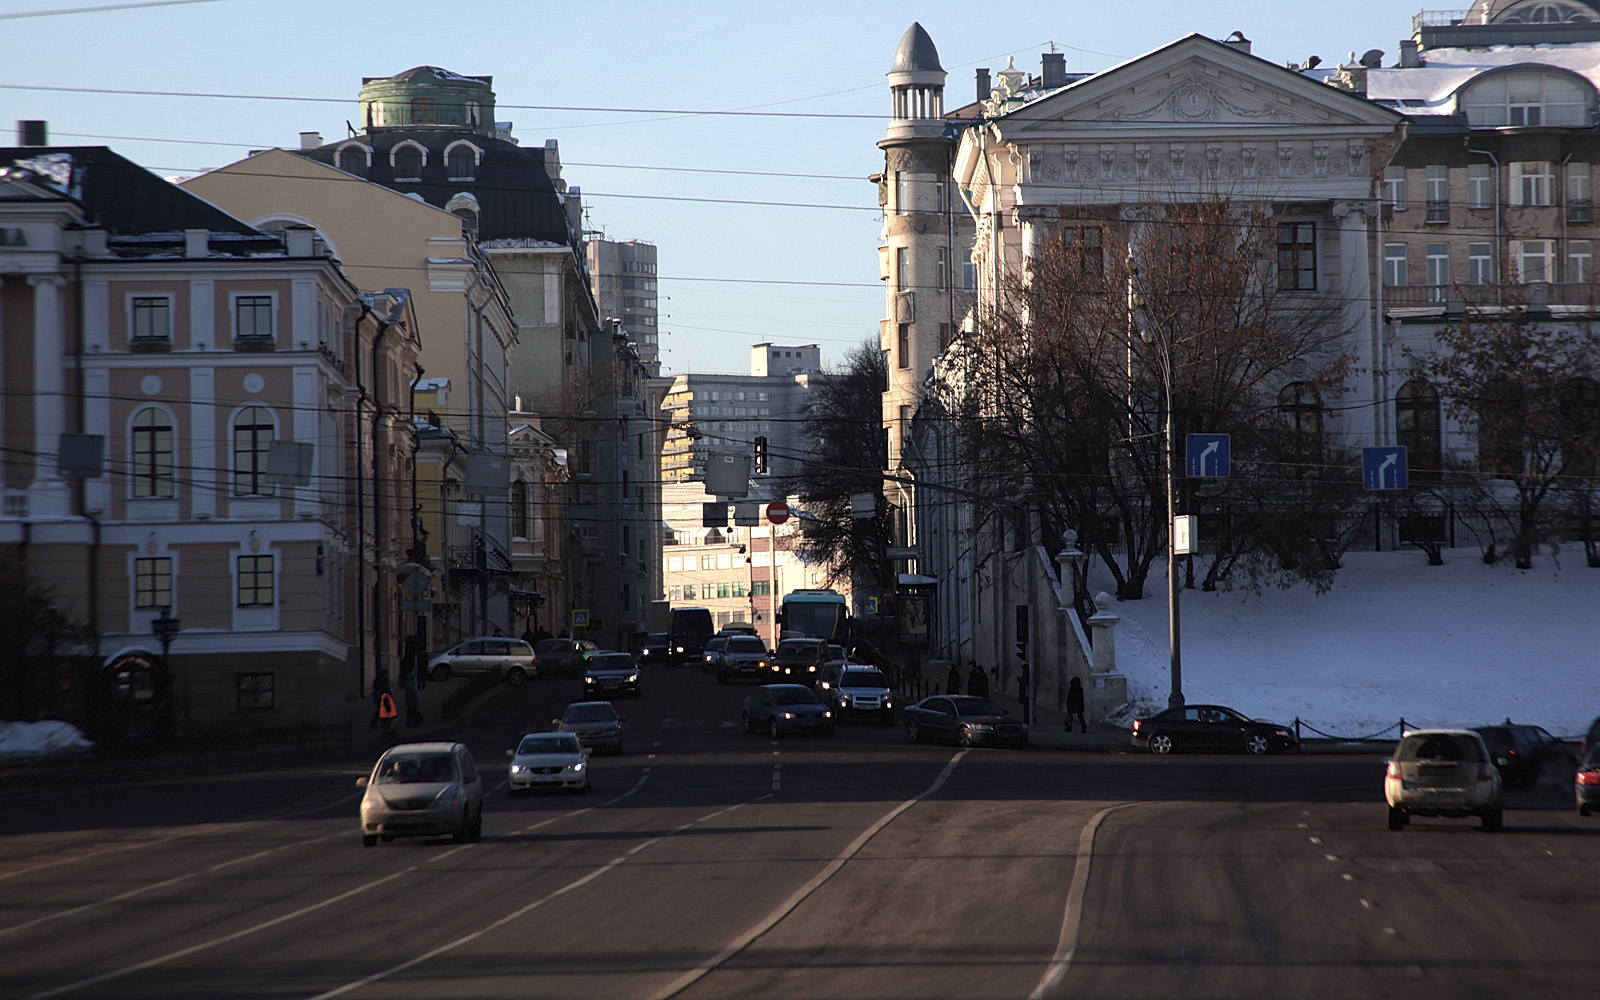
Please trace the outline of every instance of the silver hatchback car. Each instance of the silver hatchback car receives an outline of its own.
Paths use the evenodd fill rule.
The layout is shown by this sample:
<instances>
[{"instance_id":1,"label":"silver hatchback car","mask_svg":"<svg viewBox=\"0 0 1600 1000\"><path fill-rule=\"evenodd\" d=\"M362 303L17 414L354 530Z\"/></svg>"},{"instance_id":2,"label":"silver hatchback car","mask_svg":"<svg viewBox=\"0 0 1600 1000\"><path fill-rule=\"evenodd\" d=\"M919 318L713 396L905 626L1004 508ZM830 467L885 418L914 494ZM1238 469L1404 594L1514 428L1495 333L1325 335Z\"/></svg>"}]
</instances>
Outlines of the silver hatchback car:
<instances>
[{"instance_id":1,"label":"silver hatchback car","mask_svg":"<svg viewBox=\"0 0 1600 1000\"><path fill-rule=\"evenodd\" d=\"M363 845L373 847L379 840L390 841L398 837L427 837L448 835L458 842L479 839L482 831L482 803L484 782L468 749L460 743L430 742L394 745L381 756L370 775L357 780L357 785L366 789L360 805Z\"/></svg>"},{"instance_id":2,"label":"silver hatchback car","mask_svg":"<svg viewBox=\"0 0 1600 1000\"><path fill-rule=\"evenodd\" d=\"M1387 762L1384 785L1389 830L1403 830L1411 816L1480 817L1484 831L1499 831L1502 827L1502 780L1480 735L1470 730L1437 729L1406 732Z\"/></svg>"}]
</instances>

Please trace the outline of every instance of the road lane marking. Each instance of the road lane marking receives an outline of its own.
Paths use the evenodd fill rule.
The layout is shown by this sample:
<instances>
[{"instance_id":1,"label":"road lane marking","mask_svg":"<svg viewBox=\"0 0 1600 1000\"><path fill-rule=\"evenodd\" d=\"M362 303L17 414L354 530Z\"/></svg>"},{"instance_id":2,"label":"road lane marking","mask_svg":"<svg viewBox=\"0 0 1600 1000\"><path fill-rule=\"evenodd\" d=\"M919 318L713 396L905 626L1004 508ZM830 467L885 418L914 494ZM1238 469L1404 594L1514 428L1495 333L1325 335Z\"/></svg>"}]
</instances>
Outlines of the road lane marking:
<instances>
[{"instance_id":1,"label":"road lane marking","mask_svg":"<svg viewBox=\"0 0 1600 1000\"><path fill-rule=\"evenodd\" d=\"M1039 1000L1061 981L1075 955L1085 896L1090 873L1095 836L1102 823L1110 814L1140 803L1123 803L1102 809L1091 818L1081 832L1073 880L1069 890L1056 951L1036 987L1029 996L1029 1000Z\"/></svg>"},{"instance_id":2,"label":"road lane marking","mask_svg":"<svg viewBox=\"0 0 1600 1000\"><path fill-rule=\"evenodd\" d=\"M640 844L593 871L559 888L515 911L479 929L405 962L317 995L310 1000L328 1000L378 982L470 943L490 932L515 921L535 909L595 880L605 873L618 867L645 848L699 824L730 812L748 803L739 803L723 808L679 826L665 834Z\"/></svg>"},{"instance_id":3,"label":"road lane marking","mask_svg":"<svg viewBox=\"0 0 1600 1000\"><path fill-rule=\"evenodd\" d=\"M32 995L26 1000L43 1000L113 980L226 944L303 916L368 891L417 870L417 866L412 866L324 900L226 935L138 963Z\"/></svg>"},{"instance_id":4,"label":"road lane marking","mask_svg":"<svg viewBox=\"0 0 1600 1000\"><path fill-rule=\"evenodd\" d=\"M500 790L509 786L509 776L505 779L502 779L499 783L490 790L488 794L491 795L497 794Z\"/></svg>"},{"instance_id":5,"label":"road lane marking","mask_svg":"<svg viewBox=\"0 0 1600 1000\"><path fill-rule=\"evenodd\" d=\"M195 877L196 873L187 874L138 888L101 900L43 916L15 925L0 929L0 937L8 934L54 920L122 901L156 889L182 882Z\"/></svg>"},{"instance_id":6,"label":"road lane marking","mask_svg":"<svg viewBox=\"0 0 1600 1000\"><path fill-rule=\"evenodd\" d=\"M876 834L912 806L936 793L948 779L958 764L969 751L963 749L955 755L926 790L892 809L856 838L815 876L755 925L745 931L719 953L675 979L661 990L651 995L652 1000L666 1000L680 993L732 958L774 927L824 884L863 848Z\"/></svg>"}]
</instances>

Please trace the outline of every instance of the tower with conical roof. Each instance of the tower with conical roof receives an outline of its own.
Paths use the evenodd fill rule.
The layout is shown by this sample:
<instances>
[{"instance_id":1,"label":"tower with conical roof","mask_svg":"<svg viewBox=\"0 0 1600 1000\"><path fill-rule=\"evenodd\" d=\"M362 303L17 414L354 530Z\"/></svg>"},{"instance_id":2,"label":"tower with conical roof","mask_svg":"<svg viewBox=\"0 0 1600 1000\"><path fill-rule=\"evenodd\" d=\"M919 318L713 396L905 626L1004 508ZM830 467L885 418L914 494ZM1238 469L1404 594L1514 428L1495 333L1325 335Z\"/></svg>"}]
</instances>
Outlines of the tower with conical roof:
<instances>
[{"instance_id":1,"label":"tower with conical roof","mask_svg":"<svg viewBox=\"0 0 1600 1000\"><path fill-rule=\"evenodd\" d=\"M884 139L878 143L885 155L883 172L875 177L884 214L880 252L880 274L886 289L885 317L881 323L881 344L887 358L889 377L882 408L888 451L886 493L896 510L896 546L916 545L912 498L902 460L906 439L930 365L949 343L957 314L961 269L952 247L970 244L970 231L963 242L957 229L966 218L955 213L951 169L959 125L944 115L943 93L946 76L933 40L919 22L911 24L900 41L888 76L893 114Z\"/></svg>"}]
</instances>

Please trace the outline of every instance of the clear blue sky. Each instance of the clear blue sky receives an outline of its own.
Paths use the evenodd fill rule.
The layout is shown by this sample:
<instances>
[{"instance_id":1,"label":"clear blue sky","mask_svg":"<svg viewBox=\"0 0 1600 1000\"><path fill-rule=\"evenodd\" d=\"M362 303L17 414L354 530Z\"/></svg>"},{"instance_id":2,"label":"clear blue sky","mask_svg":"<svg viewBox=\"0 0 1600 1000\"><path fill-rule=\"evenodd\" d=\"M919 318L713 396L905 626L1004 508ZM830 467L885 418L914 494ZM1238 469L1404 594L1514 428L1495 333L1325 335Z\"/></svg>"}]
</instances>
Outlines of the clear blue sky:
<instances>
[{"instance_id":1,"label":"clear blue sky","mask_svg":"<svg viewBox=\"0 0 1600 1000\"><path fill-rule=\"evenodd\" d=\"M1333 64L1352 50L1383 49L1391 63L1418 7L1372 0L1305 5L1260 0L1093 3L925 3L573 2L420 3L415 0L223 0L42 16L14 15L117 5L117 0L0 0L0 121L47 118L53 144L106 144L163 175L188 174L233 161L252 148L297 145L301 130L337 139L358 116L356 99L363 76L388 76L423 63L494 79L500 113L525 145L559 139L568 182L584 189L590 224L614 238L650 240L660 246L664 365L670 371L746 371L749 344L760 342L819 343L828 361L876 333L884 302L877 276L877 194L864 178L881 167L882 118L890 105L885 78L898 40L913 20L928 28L947 70L947 106L971 100L975 67L1003 68L1008 54L1032 73L1052 40L1067 54L1068 70L1101 70L1193 31L1219 38L1238 28L1253 40L1255 54L1280 63L1316 54ZM279 98L255 100L54 92L17 86L241 94ZM757 109L831 116L804 118L663 115L651 111ZM609 113L514 108L509 105L635 109ZM822 178L735 175L710 170L826 175ZM733 199L757 204L712 204L666 198Z\"/></svg>"}]
</instances>

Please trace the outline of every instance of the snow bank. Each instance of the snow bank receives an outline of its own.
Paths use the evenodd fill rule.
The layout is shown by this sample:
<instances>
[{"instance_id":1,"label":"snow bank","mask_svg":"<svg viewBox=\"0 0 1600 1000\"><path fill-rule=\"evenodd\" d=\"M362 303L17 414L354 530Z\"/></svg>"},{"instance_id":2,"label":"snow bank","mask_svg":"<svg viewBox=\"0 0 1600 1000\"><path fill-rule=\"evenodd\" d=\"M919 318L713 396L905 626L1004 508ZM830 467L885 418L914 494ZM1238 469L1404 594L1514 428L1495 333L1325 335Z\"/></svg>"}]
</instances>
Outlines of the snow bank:
<instances>
[{"instance_id":1,"label":"snow bank","mask_svg":"<svg viewBox=\"0 0 1600 1000\"><path fill-rule=\"evenodd\" d=\"M36 759L55 756L67 756L86 752L94 746L76 727L61 721L45 721L33 723L0 721L0 760Z\"/></svg>"},{"instance_id":2,"label":"snow bank","mask_svg":"<svg viewBox=\"0 0 1600 1000\"><path fill-rule=\"evenodd\" d=\"M1347 553L1331 592L1319 596L1309 586L1249 595L1184 591L1180 600L1183 692L1189 703L1221 703L1256 717L1289 724L1297 716L1310 726L1343 737L1366 735L1395 725L1401 717L1414 726L1471 726L1511 720L1540 725L1559 736L1580 736L1600 711L1600 569L1587 568L1580 554L1542 555L1532 571L1483 564L1476 549L1446 550L1444 566L1430 567L1420 552ZM1118 662L1140 712L1166 707L1170 673L1164 565L1156 567L1141 601L1116 602L1113 610L1122 617L1116 636Z\"/></svg>"}]
</instances>

